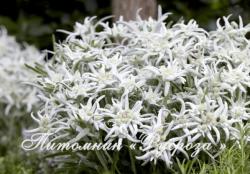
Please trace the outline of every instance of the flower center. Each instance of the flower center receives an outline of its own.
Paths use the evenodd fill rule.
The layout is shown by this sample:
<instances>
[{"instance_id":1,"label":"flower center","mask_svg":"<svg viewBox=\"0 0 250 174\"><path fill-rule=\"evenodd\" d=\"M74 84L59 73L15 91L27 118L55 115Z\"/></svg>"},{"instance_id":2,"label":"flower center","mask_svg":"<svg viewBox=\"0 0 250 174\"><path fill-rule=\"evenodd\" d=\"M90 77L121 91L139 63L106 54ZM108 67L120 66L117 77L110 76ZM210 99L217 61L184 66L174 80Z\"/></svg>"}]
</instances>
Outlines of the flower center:
<instances>
[{"instance_id":1,"label":"flower center","mask_svg":"<svg viewBox=\"0 0 250 174\"><path fill-rule=\"evenodd\" d=\"M131 120L132 122L132 120L134 116L133 112L130 110L124 110L119 112L118 111L117 117L118 115L118 119L120 123L129 123Z\"/></svg>"}]
</instances>

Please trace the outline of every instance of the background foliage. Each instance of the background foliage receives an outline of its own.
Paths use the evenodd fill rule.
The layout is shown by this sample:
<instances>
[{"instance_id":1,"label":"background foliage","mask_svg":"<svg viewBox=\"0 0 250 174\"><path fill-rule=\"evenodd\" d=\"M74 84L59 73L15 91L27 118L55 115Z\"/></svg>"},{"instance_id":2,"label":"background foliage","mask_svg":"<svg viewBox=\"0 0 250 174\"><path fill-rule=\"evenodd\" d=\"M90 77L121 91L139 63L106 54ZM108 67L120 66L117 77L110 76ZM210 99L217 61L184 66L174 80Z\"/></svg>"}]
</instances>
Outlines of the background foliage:
<instances>
[{"instance_id":1,"label":"background foliage","mask_svg":"<svg viewBox=\"0 0 250 174\"><path fill-rule=\"evenodd\" d=\"M35 45L41 49L48 49L52 48L52 42L51 40L52 36L56 31L56 29L63 29L72 30L73 25L75 21L79 21L83 20L87 16L91 16L96 15L102 17L110 14L110 1L92 0L41 0L37 1L33 0L6 0L5 5L0 5L0 25L4 25L8 30L11 35L15 35L19 41L24 41ZM57 37L61 37L58 33Z\"/></svg>"},{"instance_id":2,"label":"background foliage","mask_svg":"<svg viewBox=\"0 0 250 174\"><path fill-rule=\"evenodd\" d=\"M41 0L37 1L33 0L5 0L0 7L0 25L4 25L12 35L15 35L19 41L35 45L41 49L52 49L52 45L51 38L52 34L55 34L57 39L65 37L59 33L56 33L56 29L61 29L72 30L72 27L75 21L82 21L87 16L91 16L95 15L100 18L111 14L111 0ZM232 18L237 18L240 14L242 16L245 23L250 23L250 0L176 0L172 1L168 0L157 0L158 4L161 4L163 8L163 12L173 12L172 19L176 21L181 17L183 17L187 20L192 18L198 21L201 26L207 29L211 29L215 28L215 20L219 17L226 15L233 14Z\"/></svg>"}]
</instances>

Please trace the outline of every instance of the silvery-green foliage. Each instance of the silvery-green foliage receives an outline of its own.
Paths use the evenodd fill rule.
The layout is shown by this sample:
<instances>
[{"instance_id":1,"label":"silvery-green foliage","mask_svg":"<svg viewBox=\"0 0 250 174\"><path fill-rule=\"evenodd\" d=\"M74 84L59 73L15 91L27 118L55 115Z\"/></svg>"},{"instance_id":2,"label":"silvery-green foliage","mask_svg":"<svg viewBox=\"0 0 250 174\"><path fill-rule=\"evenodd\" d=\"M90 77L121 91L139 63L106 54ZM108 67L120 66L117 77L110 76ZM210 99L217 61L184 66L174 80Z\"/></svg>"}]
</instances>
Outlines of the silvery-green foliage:
<instances>
[{"instance_id":1,"label":"silvery-green foliage","mask_svg":"<svg viewBox=\"0 0 250 174\"><path fill-rule=\"evenodd\" d=\"M37 128L29 131L34 136L40 136L47 133L54 133L49 141L59 140L65 142L80 142L89 141L105 131L104 140L112 142L124 140L141 145L140 154L137 159L145 162L163 160L168 167L172 164L174 155L173 150L165 148L164 144L171 143L176 145L177 152L189 157L191 153L178 146L178 143L212 143L215 147L230 140L238 141L241 136L239 131L248 121L250 117L250 111L249 107L250 101L249 95L250 79L249 73L250 69L250 42L245 36L250 30L250 25L244 26L240 16L238 22L230 22L228 16L217 20L217 30L209 32L199 27L193 19L187 22L181 21L174 24L165 22L169 14L160 15L157 20L151 18L143 21L138 15L137 20L127 22L122 19L112 24L103 20L95 22L95 17L85 19L83 24L77 22L73 32L61 31L68 35L64 42L55 45L54 55L50 63L46 64L36 82L36 86L42 89L41 99L46 103L39 112L31 115L38 124Z\"/></svg>"},{"instance_id":2,"label":"silvery-green foliage","mask_svg":"<svg viewBox=\"0 0 250 174\"><path fill-rule=\"evenodd\" d=\"M16 42L15 38L8 35L6 29L2 27L0 30L0 83L1 81L0 88L0 104L4 106L5 115L12 114L10 115L14 114L9 112L12 108L14 113L15 112L24 108L26 112L30 112L34 106L38 106L38 98L35 96L38 94L38 90L32 86L25 84L25 83L34 81L36 75L24 65L27 64L34 66L36 62L42 62L44 55L40 53L37 49L32 46L26 45L22 45Z\"/></svg>"}]
</instances>

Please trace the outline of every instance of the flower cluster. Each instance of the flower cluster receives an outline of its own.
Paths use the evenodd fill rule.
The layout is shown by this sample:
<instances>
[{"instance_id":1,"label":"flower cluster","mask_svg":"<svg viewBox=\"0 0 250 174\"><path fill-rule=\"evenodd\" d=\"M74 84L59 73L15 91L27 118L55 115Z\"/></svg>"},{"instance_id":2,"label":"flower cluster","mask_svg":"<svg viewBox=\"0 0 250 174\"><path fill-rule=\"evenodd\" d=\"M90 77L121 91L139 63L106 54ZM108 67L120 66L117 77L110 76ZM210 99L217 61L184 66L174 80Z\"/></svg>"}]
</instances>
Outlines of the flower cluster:
<instances>
[{"instance_id":1,"label":"flower cluster","mask_svg":"<svg viewBox=\"0 0 250 174\"><path fill-rule=\"evenodd\" d=\"M34 66L36 61L42 63L44 55L40 53L37 49L32 46L26 45L21 45L17 43L14 37L8 35L5 28L0 28L0 82L1 80L0 89L0 102L4 107L5 115L9 114L12 108L18 109L20 112L23 107L29 113L35 105L38 106L38 100L36 96L38 92L37 88L35 88L24 83L33 81L35 77L36 77L32 71L25 66L25 64L29 64Z\"/></svg>"},{"instance_id":2,"label":"flower cluster","mask_svg":"<svg viewBox=\"0 0 250 174\"><path fill-rule=\"evenodd\" d=\"M111 25L104 20L96 21L94 17L85 19L83 24L77 22L73 32L62 31L68 35L66 40L60 44L56 44L52 61L44 66L36 84L42 91L41 97L45 104L38 113L31 116L38 123L38 127L29 131L34 135L41 135L50 132L54 135L50 141L59 140L74 142L89 141L99 136L105 141L123 141L137 143L141 146L140 151L141 156L136 157L143 162L163 160L169 167L173 162L174 151L189 157L191 153L178 146L179 143L195 143L208 142L216 146L229 140L238 141L241 136L241 129L248 121L250 117L250 98L249 94L250 80L250 43L246 36L250 29L250 25L244 26L239 16L239 23L229 21L229 17L223 17L222 21L218 18L216 30L208 32L198 26L194 19L188 22L180 21L174 24L165 22L169 14L159 15L157 20L151 18L143 21L138 15L137 20L127 22L121 19ZM172 143L175 148L166 148L165 143Z\"/></svg>"}]
</instances>

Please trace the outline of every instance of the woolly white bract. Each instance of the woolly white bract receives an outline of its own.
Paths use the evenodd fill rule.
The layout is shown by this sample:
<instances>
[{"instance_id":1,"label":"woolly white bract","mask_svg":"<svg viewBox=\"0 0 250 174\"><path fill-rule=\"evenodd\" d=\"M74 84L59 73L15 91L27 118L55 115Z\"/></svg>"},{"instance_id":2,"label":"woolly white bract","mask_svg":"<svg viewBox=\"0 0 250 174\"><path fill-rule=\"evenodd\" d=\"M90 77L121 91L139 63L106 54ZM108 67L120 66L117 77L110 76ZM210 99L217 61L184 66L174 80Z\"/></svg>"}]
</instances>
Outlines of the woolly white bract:
<instances>
[{"instance_id":1,"label":"woolly white bract","mask_svg":"<svg viewBox=\"0 0 250 174\"><path fill-rule=\"evenodd\" d=\"M138 143L141 156L136 157L144 162L162 160L169 166L173 163L173 155L180 153L188 157L192 153L178 146L178 143L212 143L215 147L230 140L238 141L241 136L240 129L247 124L250 117L249 105L250 69L250 42L245 36L250 30L250 25L244 26L239 16L239 23L229 21L228 17L223 17L224 25L220 24L220 18L217 22L217 27L215 31L208 32L198 26L194 19L187 22L181 21L174 24L164 22L169 14L159 15L158 20L149 19L143 20L138 16L136 21L125 22L121 19L111 25L103 20L95 22L95 17L85 19L84 24L76 23L74 32L62 31L69 36L63 43L55 44L54 56L49 64L45 65L36 84L43 92L41 97L46 104L38 113L33 115L34 120L38 123L38 128L29 131L34 135L40 136L46 133L54 133L51 142L57 140L69 142L81 142L93 140L103 137L100 141L124 141L134 143ZM167 143L171 143L176 147L173 149L161 148Z\"/></svg>"},{"instance_id":2,"label":"woolly white bract","mask_svg":"<svg viewBox=\"0 0 250 174\"><path fill-rule=\"evenodd\" d=\"M0 83L1 81L0 88L0 104L4 105L5 115L9 114L11 109L14 108L13 110L14 112L21 111L21 108L24 108L29 113L35 105L38 106L37 90L38 89L23 83L32 82L36 76L35 76L33 72L24 65L29 64L34 66L35 62L42 62L44 55L40 53L37 49L32 46L27 45L21 45L17 43L14 37L8 35L5 28L0 28Z\"/></svg>"}]
</instances>

